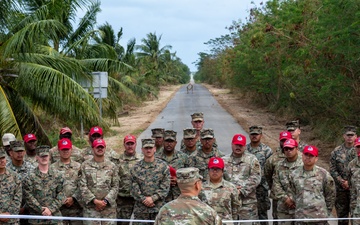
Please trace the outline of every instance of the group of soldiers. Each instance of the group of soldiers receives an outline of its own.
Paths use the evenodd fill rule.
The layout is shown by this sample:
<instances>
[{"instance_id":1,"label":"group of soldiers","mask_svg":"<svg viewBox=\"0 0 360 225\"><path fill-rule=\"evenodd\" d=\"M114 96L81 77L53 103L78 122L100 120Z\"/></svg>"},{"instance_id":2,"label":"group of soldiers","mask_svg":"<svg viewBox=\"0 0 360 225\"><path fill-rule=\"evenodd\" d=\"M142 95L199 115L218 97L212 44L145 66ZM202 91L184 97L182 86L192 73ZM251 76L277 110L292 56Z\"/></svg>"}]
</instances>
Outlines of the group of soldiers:
<instances>
[{"instance_id":1,"label":"group of soldiers","mask_svg":"<svg viewBox=\"0 0 360 225\"><path fill-rule=\"evenodd\" d=\"M360 140L356 134L356 127L347 125L344 129L344 143L336 148L331 154L330 173L317 165L319 150L316 146L306 144L300 140L301 129L298 121L291 121L286 124L286 130L279 133L279 147L274 151L268 146L261 142L263 130L261 126L250 126L249 131L250 143L243 134L234 134L231 144L232 153L224 155L217 147L214 131L203 126L205 122L203 113L193 113L191 117L192 128L184 128L180 150L175 150L178 138L176 131L159 128L152 129L152 136L141 140L141 154L136 152L137 139L133 134L126 135L123 140L124 150L121 154L107 147L101 126L92 127L89 132L89 147L81 150L72 144L72 130L66 126L60 130L58 144L53 148L43 145L37 146L37 137L33 134L26 134L22 140L16 140L15 136L9 133L5 134L2 139L3 147L0 151L0 191L1 195L0 214L9 215L64 216L63 220L0 218L0 224L115 224L115 222L101 219L118 219L118 225L130 223L130 218L143 221L135 224L151 224L154 219L156 224L221 224L223 220L268 220L267 214L272 205L272 214L274 219L289 219L279 224L327 224L326 218L330 218L334 205L339 218L360 217L360 199L357 194L360 186ZM67 217L77 217L98 218L93 220L73 220ZM318 219L320 220L295 222L290 219ZM268 221L247 223L266 225ZM348 224L349 220L339 220L339 224Z\"/></svg>"}]
</instances>

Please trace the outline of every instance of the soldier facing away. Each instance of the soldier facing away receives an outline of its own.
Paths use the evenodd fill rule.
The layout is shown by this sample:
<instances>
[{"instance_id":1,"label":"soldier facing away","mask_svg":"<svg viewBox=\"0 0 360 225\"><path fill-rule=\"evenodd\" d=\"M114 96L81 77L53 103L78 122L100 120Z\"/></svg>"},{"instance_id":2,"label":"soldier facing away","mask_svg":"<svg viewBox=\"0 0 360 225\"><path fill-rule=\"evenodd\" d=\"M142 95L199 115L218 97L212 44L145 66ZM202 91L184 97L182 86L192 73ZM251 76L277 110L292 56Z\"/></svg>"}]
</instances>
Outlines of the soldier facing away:
<instances>
[{"instance_id":1,"label":"soldier facing away","mask_svg":"<svg viewBox=\"0 0 360 225\"><path fill-rule=\"evenodd\" d=\"M178 180L178 184L181 191L181 195L176 199L168 203L161 208L157 216L155 221L155 225L168 225L185 224L218 225L222 224L220 217L217 215L216 211L206 204L202 202L198 197L201 190L202 178L197 168L190 167L188 168L183 168L176 171L176 175Z\"/></svg>"}]
</instances>

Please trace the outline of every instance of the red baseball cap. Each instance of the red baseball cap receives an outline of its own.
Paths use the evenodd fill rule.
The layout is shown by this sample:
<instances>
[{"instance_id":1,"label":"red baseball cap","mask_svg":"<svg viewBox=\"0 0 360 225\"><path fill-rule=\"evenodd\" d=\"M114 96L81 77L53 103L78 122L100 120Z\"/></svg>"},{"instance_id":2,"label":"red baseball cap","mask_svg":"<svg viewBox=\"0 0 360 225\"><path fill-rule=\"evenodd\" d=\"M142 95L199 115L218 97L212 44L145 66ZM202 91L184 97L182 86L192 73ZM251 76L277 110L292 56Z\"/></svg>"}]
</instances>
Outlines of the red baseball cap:
<instances>
[{"instance_id":1,"label":"red baseball cap","mask_svg":"<svg viewBox=\"0 0 360 225\"><path fill-rule=\"evenodd\" d=\"M171 166L169 166L170 174L172 177L176 177L176 169Z\"/></svg>"},{"instance_id":2,"label":"red baseball cap","mask_svg":"<svg viewBox=\"0 0 360 225\"><path fill-rule=\"evenodd\" d=\"M63 138L59 140L58 143L58 148L59 150L63 150L65 149L67 150L72 148L72 144L71 140L70 140L66 138Z\"/></svg>"},{"instance_id":3,"label":"red baseball cap","mask_svg":"<svg viewBox=\"0 0 360 225\"><path fill-rule=\"evenodd\" d=\"M35 135L30 133L25 135L24 136L23 138L26 143L31 142L29 141L35 140L36 142L37 139Z\"/></svg>"},{"instance_id":4,"label":"red baseball cap","mask_svg":"<svg viewBox=\"0 0 360 225\"><path fill-rule=\"evenodd\" d=\"M356 146L360 146L360 137L359 137L357 138L356 139L354 144L355 148Z\"/></svg>"},{"instance_id":5,"label":"red baseball cap","mask_svg":"<svg viewBox=\"0 0 360 225\"><path fill-rule=\"evenodd\" d=\"M218 157L213 157L211 158L210 159L208 164L208 168L217 168L224 169L224 162L222 158Z\"/></svg>"},{"instance_id":6,"label":"red baseball cap","mask_svg":"<svg viewBox=\"0 0 360 225\"><path fill-rule=\"evenodd\" d=\"M63 127L62 129L61 127L60 134L62 134L68 133L72 134L72 130L68 127Z\"/></svg>"},{"instance_id":7,"label":"red baseball cap","mask_svg":"<svg viewBox=\"0 0 360 225\"><path fill-rule=\"evenodd\" d=\"M89 135L92 136L93 134L97 134L96 133L101 135L102 136L103 135L103 131L101 127L97 126L93 127L90 129Z\"/></svg>"},{"instance_id":8,"label":"red baseball cap","mask_svg":"<svg viewBox=\"0 0 360 225\"><path fill-rule=\"evenodd\" d=\"M136 143L136 137L134 135L128 134L130 135L126 135L124 138L124 142L125 144L130 142L135 143Z\"/></svg>"},{"instance_id":9,"label":"red baseball cap","mask_svg":"<svg viewBox=\"0 0 360 225\"><path fill-rule=\"evenodd\" d=\"M298 146L298 144L295 140L290 138L291 139L288 139L284 142L283 147L288 147L293 148Z\"/></svg>"},{"instance_id":10,"label":"red baseball cap","mask_svg":"<svg viewBox=\"0 0 360 225\"><path fill-rule=\"evenodd\" d=\"M314 146L308 145L304 147L303 154L306 154L307 153L317 157L318 155L318 148Z\"/></svg>"},{"instance_id":11,"label":"red baseball cap","mask_svg":"<svg viewBox=\"0 0 360 225\"><path fill-rule=\"evenodd\" d=\"M236 134L233 136L232 143L233 144L245 146L246 144L246 137L244 135L240 134Z\"/></svg>"},{"instance_id":12,"label":"red baseball cap","mask_svg":"<svg viewBox=\"0 0 360 225\"><path fill-rule=\"evenodd\" d=\"M107 147L106 146L106 144L104 140L102 139L97 139L93 141L92 146L94 148L98 147L99 146Z\"/></svg>"},{"instance_id":13,"label":"red baseball cap","mask_svg":"<svg viewBox=\"0 0 360 225\"><path fill-rule=\"evenodd\" d=\"M280 142L281 140L288 139L292 138L292 134L288 131L282 131L284 132L280 132L279 137Z\"/></svg>"}]
</instances>

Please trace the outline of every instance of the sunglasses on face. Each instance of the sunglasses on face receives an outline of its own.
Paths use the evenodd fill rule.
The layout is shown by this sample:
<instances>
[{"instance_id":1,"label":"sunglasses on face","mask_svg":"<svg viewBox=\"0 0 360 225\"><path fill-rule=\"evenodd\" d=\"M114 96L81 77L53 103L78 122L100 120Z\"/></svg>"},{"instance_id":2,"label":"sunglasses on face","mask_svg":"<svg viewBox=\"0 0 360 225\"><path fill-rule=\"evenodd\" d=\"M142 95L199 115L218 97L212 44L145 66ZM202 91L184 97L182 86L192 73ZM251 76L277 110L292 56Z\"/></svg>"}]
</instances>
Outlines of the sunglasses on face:
<instances>
[{"instance_id":1,"label":"sunglasses on face","mask_svg":"<svg viewBox=\"0 0 360 225\"><path fill-rule=\"evenodd\" d=\"M287 151L292 151L296 148L285 148L282 150Z\"/></svg>"}]
</instances>

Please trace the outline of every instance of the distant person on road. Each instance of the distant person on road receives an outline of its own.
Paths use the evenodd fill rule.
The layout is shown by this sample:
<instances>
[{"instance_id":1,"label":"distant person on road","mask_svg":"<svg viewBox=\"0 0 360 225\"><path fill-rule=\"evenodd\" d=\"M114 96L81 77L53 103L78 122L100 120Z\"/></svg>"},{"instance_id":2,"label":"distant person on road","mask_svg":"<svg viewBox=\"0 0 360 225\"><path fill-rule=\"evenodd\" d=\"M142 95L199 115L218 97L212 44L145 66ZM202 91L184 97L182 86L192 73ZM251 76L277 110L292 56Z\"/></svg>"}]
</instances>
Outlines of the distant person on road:
<instances>
[{"instance_id":1,"label":"distant person on road","mask_svg":"<svg viewBox=\"0 0 360 225\"><path fill-rule=\"evenodd\" d=\"M332 212L335 201L335 186L334 181L329 172L323 168L315 165L318 160L318 149L314 146L307 145L304 148L302 156L303 166L298 168L291 172L289 177L290 187L292 194L291 199L295 200L295 219L307 219L328 218L332 217ZM301 225L327 225L328 221L303 221L295 223Z\"/></svg>"},{"instance_id":2,"label":"distant person on road","mask_svg":"<svg viewBox=\"0 0 360 225\"><path fill-rule=\"evenodd\" d=\"M260 185L256 189L256 193L258 208L258 214L260 220L268 220L267 211L270 209L271 205L269 197L269 186L266 180L264 172L265 163L273 153L272 154L272 149L268 146L261 142L262 134L262 130L263 130L261 126L254 125L254 126L249 127L250 143L246 145L246 151L256 156L260 164L262 173ZM268 222L261 222L260 224L264 225L268 225Z\"/></svg>"},{"instance_id":3,"label":"distant person on road","mask_svg":"<svg viewBox=\"0 0 360 225\"><path fill-rule=\"evenodd\" d=\"M164 129L162 128L153 128L155 129L151 129L152 133L152 138L156 139L155 140L155 144L156 150L157 152L162 150L163 149L164 139Z\"/></svg>"},{"instance_id":4,"label":"distant person on road","mask_svg":"<svg viewBox=\"0 0 360 225\"><path fill-rule=\"evenodd\" d=\"M143 158L143 156L136 152L137 140L134 135L129 134L124 137L123 143L125 150L120 156L119 171L119 190L117 200L117 219L130 219L133 212L134 207L135 203L135 199L131 196L130 192L131 186L131 176L130 171L133 166ZM118 225L126 225L130 224L130 222L117 222Z\"/></svg>"},{"instance_id":5,"label":"distant person on road","mask_svg":"<svg viewBox=\"0 0 360 225\"><path fill-rule=\"evenodd\" d=\"M295 121L290 121L286 123L286 127L287 131L289 131L292 135L292 139L294 139L298 144L298 148L300 152L302 152L304 147L307 145L306 143L301 140L300 139L301 130L300 128L300 124L299 120L293 120Z\"/></svg>"},{"instance_id":6,"label":"distant person on road","mask_svg":"<svg viewBox=\"0 0 360 225\"><path fill-rule=\"evenodd\" d=\"M95 139L92 144L93 152L93 158L85 161L81 166L80 188L82 199L85 205L83 213L84 217L101 218L110 218L115 219L117 215L117 209L116 199L118 195L119 186L118 167L105 156L106 148L106 142L102 139ZM116 224L115 222L99 221L93 220L95 221L84 221L84 225L112 225Z\"/></svg>"},{"instance_id":7,"label":"distant person on road","mask_svg":"<svg viewBox=\"0 0 360 225\"><path fill-rule=\"evenodd\" d=\"M238 211L241 206L241 201L239 198L239 193L236 185L230 182L223 179L224 169L224 162L222 158L214 157L210 159L208 166L209 174L209 179L203 183L201 192L200 197L201 200L206 203L214 209L218 214L222 220L238 220Z\"/></svg>"},{"instance_id":8,"label":"distant person on road","mask_svg":"<svg viewBox=\"0 0 360 225\"><path fill-rule=\"evenodd\" d=\"M335 206L338 218L349 218L350 208L350 193L348 176L347 172L347 168L349 163L353 158L351 154L354 150L354 143L357 137L356 130L358 129L354 126L345 126L343 134L344 141L341 145L336 147L331 153L330 164L330 173L333 178L335 182L336 188L336 197ZM340 225L348 225L349 221L347 220L341 220L337 222Z\"/></svg>"},{"instance_id":9,"label":"distant person on road","mask_svg":"<svg viewBox=\"0 0 360 225\"><path fill-rule=\"evenodd\" d=\"M201 138L201 145L197 152L198 153L194 156L190 157L190 165L199 169L199 173L203 178L205 182L208 177L208 165L210 158L215 157L220 157L224 156L224 154L212 145L214 144L215 138L213 129L209 128L205 128L204 130L203 128L200 134Z\"/></svg>"},{"instance_id":10,"label":"distant person on road","mask_svg":"<svg viewBox=\"0 0 360 225\"><path fill-rule=\"evenodd\" d=\"M26 161L30 162L35 168L36 166L37 168L38 164L36 157L37 137L33 134L30 133L23 136L25 137L23 137L26 153L24 159Z\"/></svg>"},{"instance_id":11,"label":"distant person on road","mask_svg":"<svg viewBox=\"0 0 360 225\"><path fill-rule=\"evenodd\" d=\"M57 146L58 155L60 156L59 160L52 164L49 168L61 174L64 180L63 192L66 197L66 199L60 209L62 216L69 217L83 217L83 211L82 207L79 202L82 197L79 188L79 180L81 173L80 169L81 165L79 162L77 162L71 158L73 149L73 146L71 140L66 138L63 138L58 141ZM84 221L78 220L63 220L63 225L82 225Z\"/></svg>"},{"instance_id":12,"label":"distant person on road","mask_svg":"<svg viewBox=\"0 0 360 225\"><path fill-rule=\"evenodd\" d=\"M214 225L221 225L222 222L216 211L206 204L202 202L198 197L201 190L202 182L202 178L197 168L189 167L191 168L183 168L176 171L176 175L178 180L178 184L181 191L181 195L176 199L168 203L161 208L157 216L156 215L155 225L175 225L179 224Z\"/></svg>"},{"instance_id":13,"label":"distant person on road","mask_svg":"<svg viewBox=\"0 0 360 225\"><path fill-rule=\"evenodd\" d=\"M80 149L74 145L72 145L71 157L72 161L75 161L81 164L84 161L82 151L81 153L81 149ZM64 127L60 129L59 140L66 138L72 141L72 130L68 127ZM50 149L51 163L54 163L60 160L60 153L58 147L58 145L55 145L54 147Z\"/></svg>"},{"instance_id":14,"label":"distant person on road","mask_svg":"<svg viewBox=\"0 0 360 225\"><path fill-rule=\"evenodd\" d=\"M176 138L177 132L176 132L172 130L165 130L164 133L164 146L163 150L159 151L156 152L155 157L162 160L168 164L170 166L176 170L182 168L188 167L189 165L189 158L186 154L175 149L177 143ZM166 203L175 199L180 195L180 190L177 184L176 176L171 176L170 190L165 200Z\"/></svg>"},{"instance_id":15,"label":"distant person on road","mask_svg":"<svg viewBox=\"0 0 360 225\"><path fill-rule=\"evenodd\" d=\"M258 220L258 214L256 192L256 187L260 184L261 180L261 167L259 162L256 157L252 154L246 152L246 137L241 134L234 134L231 145L232 150L231 154L224 157L223 158L225 165L225 169L231 179L229 181L235 184L240 194L239 194L242 204L239 210L237 220ZM254 224L259 224L257 223L251 223Z\"/></svg>"},{"instance_id":16,"label":"distant person on road","mask_svg":"<svg viewBox=\"0 0 360 225\"><path fill-rule=\"evenodd\" d=\"M279 133L279 146L276 150L276 152L269 157L266 161L264 169L264 175L266 179L269 186L269 189L272 190L273 182L273 176L275 172L275 168L278 163L282 161L286 158L284 153L283 152L283 146L284 142L288 139L291 139L292 137L291 133L287 131L284 131ZM273 191L270 191L270 197L272 200L272 213L273 219L278 219L277 210L277 201L274 197L274 195ZM275 220L272 224L276 225L279 223Z\"/></svg>"},{"instance_id":17,"label":"distant person on road","mask_svg":"<svg viewBox=\"0 0 360 225\"><path fill-rule=\"evenodd\" d=\"M191 157L191 156L195 156L197 154L196 137L196 129L194 128L187 128L183 130L183 138L184 146L180 151L186 154Z\"/></svg>"},{"instance_id":18,"label":"distant person on road","mask_svg":"<svg viewBox=\"0 0 360 225\"><path fill-rule=\"evenodd\" d=\"M155 147L155 140L151 138L142 139L142 151L144 158L135 164L130 170L131 176L131 195L135 198L134 215L134 219L143 220L154 220L160 209L164 204L170 188L170 174L169 167L166 162L155 157L156 148ZM139 224L153 224L151 223L136 223Z\"/></svg>"},{"instance_id":19,"label":"distant person on road","mask_svg":"<svg viewBox=\"0 0 360 225\"><path fill-rule=\"evenodd\" d=\"M291 172L298 168L303 166L302 155L298 148L298 143L293 139L288 139L284 142L283 149L286 158L281 161L276 165L275 170L273 177L273 183L271 191L274 199L277 201L277 211L278 219L295 219L295 200L293 197L290 187L290 183L289 179ZM292 221L282 221L278 223L281 225L293 225L296 223Z\"/></svg>"}]
</instances>

